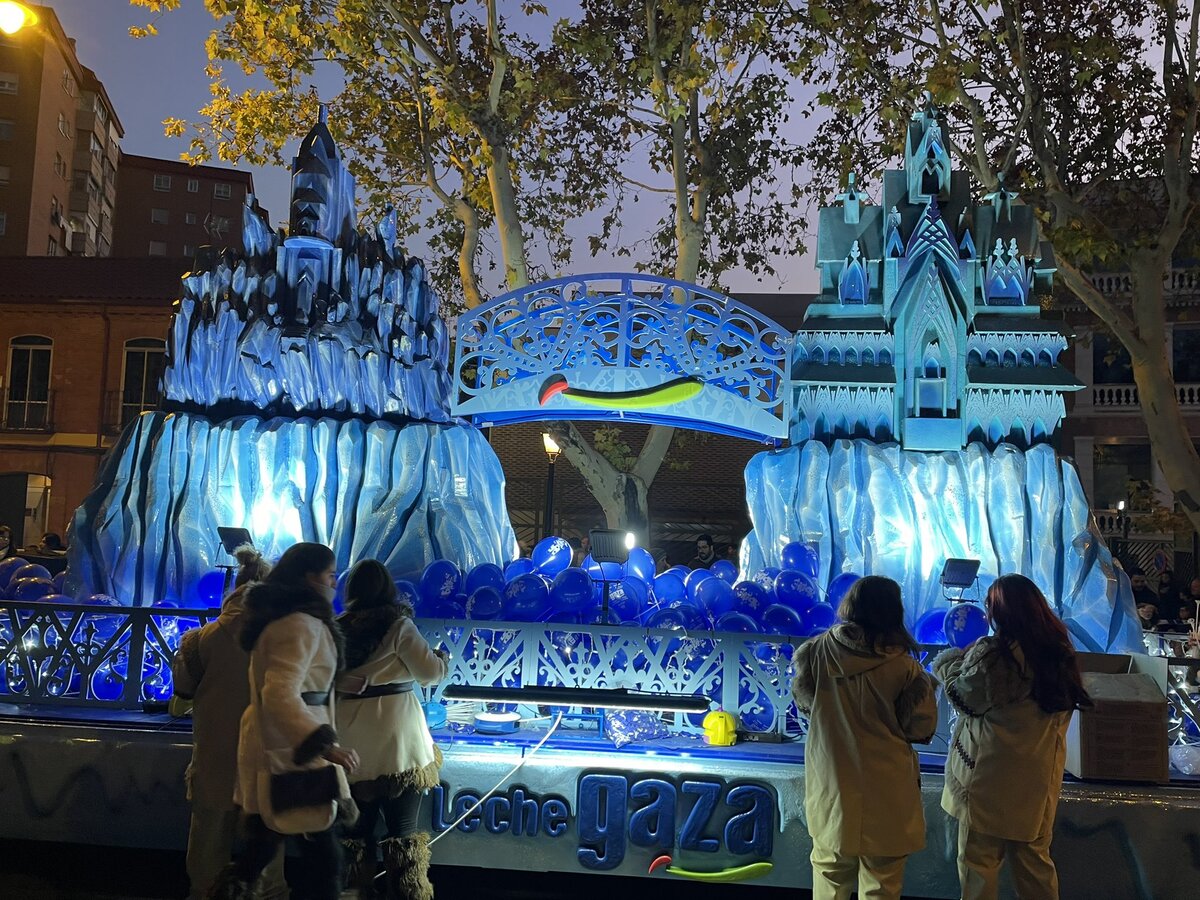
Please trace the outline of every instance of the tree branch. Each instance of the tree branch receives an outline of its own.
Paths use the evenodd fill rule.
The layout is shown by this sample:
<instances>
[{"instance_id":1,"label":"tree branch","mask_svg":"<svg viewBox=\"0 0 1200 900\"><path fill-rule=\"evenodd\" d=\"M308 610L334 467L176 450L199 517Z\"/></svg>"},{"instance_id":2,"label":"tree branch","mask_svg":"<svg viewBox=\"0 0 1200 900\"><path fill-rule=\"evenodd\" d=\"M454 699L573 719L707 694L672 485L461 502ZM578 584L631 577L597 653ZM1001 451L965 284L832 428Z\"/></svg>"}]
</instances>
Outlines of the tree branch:
<instances>
[{"instance_id":1,"label":"tree branch","mask_svg":"<svg viewBox=\"0 0 1200 900\"><path fill-rule=\"evenodd\" d=\"M671 427L655 425L651 427L644 443L630 474L640 479L648 486L652 483L663 463L672 443L675 429Z\"/></svg>"}]
</instances>

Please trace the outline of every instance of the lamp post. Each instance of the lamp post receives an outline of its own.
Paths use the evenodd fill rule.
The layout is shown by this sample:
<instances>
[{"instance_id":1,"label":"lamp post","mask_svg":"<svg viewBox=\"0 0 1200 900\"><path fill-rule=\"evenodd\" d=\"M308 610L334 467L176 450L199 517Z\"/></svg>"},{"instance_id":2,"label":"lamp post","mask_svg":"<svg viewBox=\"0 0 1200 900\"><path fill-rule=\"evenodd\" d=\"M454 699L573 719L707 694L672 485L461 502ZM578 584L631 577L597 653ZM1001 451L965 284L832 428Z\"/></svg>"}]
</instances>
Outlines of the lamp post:
<instances>
[{"instance_id":1,"label":"lamp post","mask_svg":"<svg viewBox=\"0 0 1200 900\"><path fill-rule=\"evenodd\" d=\"M1121 546L1121 556L1127 555L1129 550L1128 546L1129 542L1130 520L1126 510L1126 501L1123 499L1118 501L1117 506L1118 513L1117 520L1118 527L1122 537Z\"/></svg>"},{"instance_id":2,"label":"lamp post","mask_svg":"<svg viewBox=\"0 0 1200 900\"><path fill-rule=\"evenodd\" d=\"M543 433L542 436L544 449L548 459L548 466L545 493L544 525L542 537L547 537L551 534L554 499L554 481L556 460L561 452L561 448L549 433Z\"/></svg>"},{"instance_id":3,"label":"lamp post","mask_svg":"<svg viewBox=\"0 0 1200 900\"><path fill-rule=\"evenodd\" d=\"M0 31L7 35L13 35L24 28L36 25L38 21L37 15L28 7L13 0L0 0Z\"/></svg>"}]
</instances>

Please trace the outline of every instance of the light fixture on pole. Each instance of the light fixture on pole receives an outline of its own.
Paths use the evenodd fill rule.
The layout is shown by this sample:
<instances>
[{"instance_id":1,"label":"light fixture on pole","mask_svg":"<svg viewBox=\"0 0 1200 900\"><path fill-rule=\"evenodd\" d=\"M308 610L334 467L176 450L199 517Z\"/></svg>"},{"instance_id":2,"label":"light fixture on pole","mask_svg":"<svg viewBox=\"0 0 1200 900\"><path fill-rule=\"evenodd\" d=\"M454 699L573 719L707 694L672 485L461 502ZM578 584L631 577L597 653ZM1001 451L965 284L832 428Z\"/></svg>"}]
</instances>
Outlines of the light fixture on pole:
<instances>
[{"instance_id":1,"label":"light fixture on pole","mask_svg":"<svg viewBox=\"0 0 1200 900\"><path fill-rule=\"evenodd\" d=\"M27 27L32 27L38 23L38 17L34 11L25 5L14 0L0 0L0 32L10 36Z\"/></svg>"},{"instance_id":2,"label":"light fixture on pole","mask_svg":"<svg viewBox=\"0 0 1200 900\"><path fill-rule=\"evenodd\" d=\"M545 491L545 502L542 537L547 537L551 534L553 513L555 463L562 449L548 432L542 432L543 445L548 459L548 467Z\"/></svg>"}]
</instances>

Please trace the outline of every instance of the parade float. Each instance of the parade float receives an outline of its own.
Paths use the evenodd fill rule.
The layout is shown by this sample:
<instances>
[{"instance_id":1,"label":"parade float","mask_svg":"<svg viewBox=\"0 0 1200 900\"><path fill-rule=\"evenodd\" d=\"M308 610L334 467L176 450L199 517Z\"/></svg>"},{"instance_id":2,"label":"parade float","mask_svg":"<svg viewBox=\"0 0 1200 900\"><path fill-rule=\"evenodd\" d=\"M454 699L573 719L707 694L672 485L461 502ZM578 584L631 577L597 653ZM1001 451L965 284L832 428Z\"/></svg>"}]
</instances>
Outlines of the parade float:
<instances>
[{"instance_id":1,"label":"parade float","mask_svg":"<svg viewBox=\"0 0 1200 900\"><path fill-rule=\"evenodd\" d=\"M1055 273L1030 211L1003 187L976 203L965 174L953 171L936 109L913 116L903 168L885 173L876 204L853 182L820 217L817 245L822 290L795 334L726 295L670 279L630 274L569 276L511 292L458 317L454 355L420 262L401 255L388 219L368 235L355 226L352 181L323 122L304 140L294 165L291 232L277 235L247 206L244 254L208 253L186 277L171 328L163 407L132 424L108 458L73 527L69 578L59 583L0 567L7 599L0 631L8 752L0 780L21 837L179 848L183 843L188 726L141 707L170 697L168 659L180 631L212 616L220 591L218 527L244 527L269 555L300 539L329 543L343 569L362 557L384 560L415 607L427 638L453 654L451 677L428 692L426 711L447 763L423 814L437 839L433 859L486 867L805 887L811 884L803 806L804 721L790 701L789 666L794 645L833 623L837 600L859 574L895 577L925 656L947 641L963 643L986 627L976 601L999 573L1023 572L1040 585L1081 649L1116 654L1143 650L1128 584L1093 525L1073 464L1053 450L1067 393L1081 386L1059 361L1070 336L1041 316L1038 300ZM550 536L521 560L504 509L503 473L480 428L558 419L631 421L712 430L765 444L745 472L752 527L737 565L661 573L638 547L573 566L567 542ZM1200 796L1186 780L1160 788L1065 785L1054 849L1062 881L1103 896L1173 896L1177 860L1155 835L1188 833ZM908 862L906 892L928 897L957 897L953 827L938 805L950 716L944 707L939 733L922 753L928 848ZM970 582L955 586L944 576L953 560L972 562Z\"/></svg>"}]
</instances>

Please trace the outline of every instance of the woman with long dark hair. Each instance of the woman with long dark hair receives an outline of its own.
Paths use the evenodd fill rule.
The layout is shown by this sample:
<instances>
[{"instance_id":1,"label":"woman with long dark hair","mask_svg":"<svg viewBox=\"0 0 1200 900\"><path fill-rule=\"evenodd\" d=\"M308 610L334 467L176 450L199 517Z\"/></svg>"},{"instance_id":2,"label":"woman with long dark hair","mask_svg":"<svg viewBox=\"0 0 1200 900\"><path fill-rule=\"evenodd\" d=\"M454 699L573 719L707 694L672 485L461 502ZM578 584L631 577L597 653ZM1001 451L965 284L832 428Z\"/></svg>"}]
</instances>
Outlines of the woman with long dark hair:
<instances>
[{"instance_id":1,"label":"woman with long dark hair","mask_svg":"<svg viewBox=\"0 0 1200 900\"><path fill-rule=\"evenodd\" d=\"M854 582L839 608L840 624L801 645L794 658L793 696L810 721L805 747L805 808L811 840L815 900L841 900L857 889L861 898L900 898L906 857L925 846L925 828L920 789L918 758L911 745L930 741L938 725L934 682L914 657L917 645L905 627L900 585L888 578L869 576Z\"/></svg>"},{"instance_id":2,"label":"woman with long dark hair","mask_svg":"<svg viewBox=\"0 0 1200 900\"><path fill-rule=\"evenodd\" d=\"M1007 857L1018 895L1024 900L1053 900L1059 896L1057 874L1049 852L1065 762L1065 736L1072 710L1092 704L1082 684L1075 653L1065 625L1055 616L1037 585L1023 575L1011 574L997 579L987 593L986 608L993 632L964 650L947 649L934 661L933 670L959 714L946 767L942 807L959 821L958 864L963 899L980 900L997 897L999 869Z\"/></svg>"},{"instance_id":3,"label":"woman with long dark hair","mask_svg":"<svg viewBox=\"0 0 1200 900\"><path fill-rule=\"evenodd\" d=\"M446 676L448 655L432 650L415 625L411 606L397 601L397 591L388 569L377 560L364 560L353 566L346 584L347 610L338 620L345 638L347 671L338 679L337 726L342 737L360 753L360 764L350 789L360 811L359 821L345 842L349 860L347 881L358 890L360 898L372 898L380 848L386 873L386 897L396 900L431 900L434 891L427 877L430 858L427 835L417 826L423 794L438 783L441 756L428 729L416 685L440 680ZM382 818L385 838L377 845L376 833Z\"/></svg>"},{"instance_id":4,"label":"woman with long dark hair","mask_svg":"<svg viewBox=\"0 0 1200 900\"><path fill-rule=\"evenodd\" d=\"M335 558L329 547L314 543L299 543L289 548L262 582L247 590L239 640L249 655L249 704L241 720L235 802L242 808L246 842L234 863L222 872L210 895L215 898L253 898L260 875L286 837L268 825L285 809L322 805L337 801L336 779L325 780L331 795L295 797L278 788L276 765L282 760L296 771L306 771L323 759L352 773L357 765L357 753L340 747L333 726L332 689L342 656L342 638L333 617L332 601L335 591ZM333 826L307 834L298 842L309 868L304 884L293 890L293 897L336 900L341 890L340 851Z\"/></svg>"}]
</instances>

